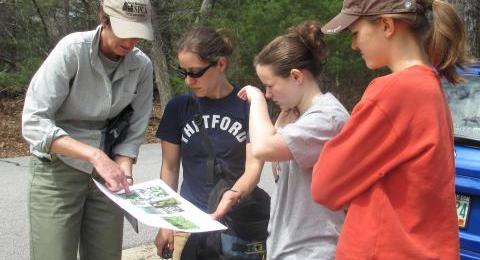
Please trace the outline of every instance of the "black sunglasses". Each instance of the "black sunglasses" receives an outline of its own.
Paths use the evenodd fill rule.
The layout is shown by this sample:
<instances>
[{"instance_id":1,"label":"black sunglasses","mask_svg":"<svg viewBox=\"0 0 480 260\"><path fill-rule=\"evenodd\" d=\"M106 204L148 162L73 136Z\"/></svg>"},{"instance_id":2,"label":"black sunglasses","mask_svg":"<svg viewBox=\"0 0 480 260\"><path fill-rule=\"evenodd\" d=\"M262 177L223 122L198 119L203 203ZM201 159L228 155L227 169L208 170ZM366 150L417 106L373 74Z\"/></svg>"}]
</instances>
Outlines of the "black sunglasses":
<instances>
[{"instance_id":1,"label":"black sunglasses","mask_svg":"<svg viewBox=\"0 0 480 260\"><path fill-rule=\"evenodd\" d=\"M210 68L216 64L214 63L210 63L209 65L203 68L199 69L195 71L188 71L178 66L178 73L180 77L184 79L188 77L186 76L190 76L192 78L198 78L202 77L205 72Z\"/></svg>"}]
</instances>

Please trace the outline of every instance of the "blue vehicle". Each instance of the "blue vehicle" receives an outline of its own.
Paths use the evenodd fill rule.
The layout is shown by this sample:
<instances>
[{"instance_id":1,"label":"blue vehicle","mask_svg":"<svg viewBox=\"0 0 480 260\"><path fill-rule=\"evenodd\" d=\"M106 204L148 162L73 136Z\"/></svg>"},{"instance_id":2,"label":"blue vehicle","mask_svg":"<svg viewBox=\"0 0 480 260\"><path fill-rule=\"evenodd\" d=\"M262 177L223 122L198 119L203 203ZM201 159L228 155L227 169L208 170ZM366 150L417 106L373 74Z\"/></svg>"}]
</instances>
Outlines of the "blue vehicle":
<instances>
[{"instance_id":1,"label":"blue vehicle","mask_svg":"<svg viewBox=\"0 0 480 260\"><path fill-rule=\"evenodd\" d=\"M460 245L461 249L460 254L462 260L480 260L480 65L472 65L466 70L459 71L467 81L455 86L443 81L443 85L451 111L454 127L455 141L456 191L458 223L460 231Z\"/></svg>"}]
</instances>

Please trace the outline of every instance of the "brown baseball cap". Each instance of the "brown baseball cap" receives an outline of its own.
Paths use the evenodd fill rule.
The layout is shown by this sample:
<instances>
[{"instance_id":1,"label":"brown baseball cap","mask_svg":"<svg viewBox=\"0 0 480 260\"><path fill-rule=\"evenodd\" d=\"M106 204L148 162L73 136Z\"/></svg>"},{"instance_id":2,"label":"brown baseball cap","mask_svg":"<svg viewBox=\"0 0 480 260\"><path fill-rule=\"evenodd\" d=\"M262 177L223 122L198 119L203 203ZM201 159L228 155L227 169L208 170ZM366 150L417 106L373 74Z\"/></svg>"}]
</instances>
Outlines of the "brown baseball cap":
<instances>
[{"instance_id":1,"label":"brown baseball cap","mask_svg":"<svg viewBox=\"0 0 480 260\"><path fill-rule=\"evenodd\" d=\"M416 0L344 0L341 12L322 27L322 32L326 34L334 34L345 30L361 16L366 16L386 14L405 13L415 13L417 8Z\"/></svg>"},{"instance_id":2,"label":"brown baseball cap","mask_svg":"<svg viewBox=\"0 0 480 260\"><path fill-rule=\"evenodd\" d=\"M104 12L109 15L112 28L115 35L120 38L139 38L149 40L153 40L153 31L151 21L151 6L149 0L103 0L103 6Z\"/></svg>"}]
</instances>

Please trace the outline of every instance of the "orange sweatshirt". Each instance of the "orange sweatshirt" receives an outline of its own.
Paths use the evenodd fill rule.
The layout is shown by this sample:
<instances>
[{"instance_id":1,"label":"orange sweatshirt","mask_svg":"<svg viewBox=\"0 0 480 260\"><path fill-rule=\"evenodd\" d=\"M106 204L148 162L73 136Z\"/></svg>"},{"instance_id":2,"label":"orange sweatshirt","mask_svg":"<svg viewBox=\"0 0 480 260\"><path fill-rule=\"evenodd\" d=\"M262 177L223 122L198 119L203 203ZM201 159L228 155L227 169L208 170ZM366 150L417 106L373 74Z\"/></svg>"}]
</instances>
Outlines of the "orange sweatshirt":
<instances>
[{"instance_id":1,"label":"orange sweatshirt","mask_svg":"<svg viewBox=\"0 0 480 260\"><path fill-rule=\"evenodd\" d=\"M414 66L403 71L377 78L371 82L361 100L354 109L350 119L339 134L325 145L313 170L311 190L314 201L336 210L348 206L348 211L337 247L337 259L384 259L388 260L423 259L459 259L459 244L454 185L453 129L449 110L439 81L434 71L427 66Z\"/></svg>"}]
</instances>

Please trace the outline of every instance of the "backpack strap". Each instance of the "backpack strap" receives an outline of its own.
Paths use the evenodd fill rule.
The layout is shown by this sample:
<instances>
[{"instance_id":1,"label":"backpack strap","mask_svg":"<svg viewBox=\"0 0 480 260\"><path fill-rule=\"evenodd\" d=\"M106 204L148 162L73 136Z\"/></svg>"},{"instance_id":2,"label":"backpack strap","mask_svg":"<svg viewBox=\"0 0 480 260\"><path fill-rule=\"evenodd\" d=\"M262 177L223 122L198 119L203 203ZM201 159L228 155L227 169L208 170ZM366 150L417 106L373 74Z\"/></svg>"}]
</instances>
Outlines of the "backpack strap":
<instances>
[{"instance_id":1,"label":"backpack strap","mask_svg":"<svg viewBox=\"0 0 480 260\"><path fill-rule=\"evenodd\" d=\"M189 97L189 103L192 104L193 110L194 112L193 119L196 125L198 126L200 134L201 135L203 144L208 154L206 166L207 174L207 184L213 186L215 183L214 171L215 171L214 167L215 155L212 144L206 132L203 118L201 114L198 100L194 97L192 92L190 92Z\"/></svg>"}]
</instances>

